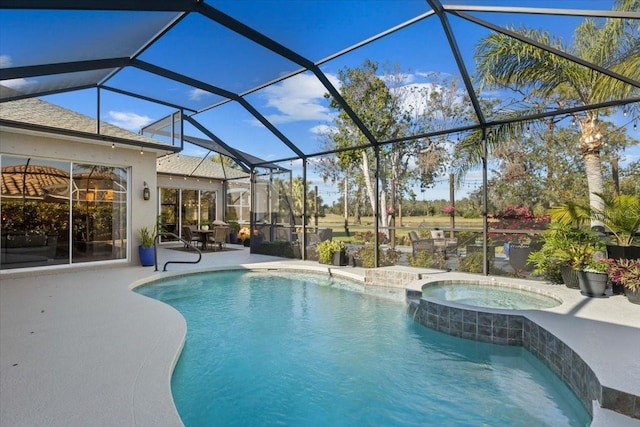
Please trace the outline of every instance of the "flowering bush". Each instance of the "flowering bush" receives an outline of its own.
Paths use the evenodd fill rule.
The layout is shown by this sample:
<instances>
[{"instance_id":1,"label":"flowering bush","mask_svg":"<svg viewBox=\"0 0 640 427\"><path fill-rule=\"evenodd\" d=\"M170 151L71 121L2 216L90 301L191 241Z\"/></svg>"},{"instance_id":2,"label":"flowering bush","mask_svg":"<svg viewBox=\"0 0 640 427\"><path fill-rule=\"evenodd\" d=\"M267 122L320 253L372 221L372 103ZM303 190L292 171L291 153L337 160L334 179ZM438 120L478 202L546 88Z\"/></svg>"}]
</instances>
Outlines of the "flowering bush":
<instances>
[{"instance_id":1,"label":"flowering bush","mask_svg":"<svg viewBox=\"0 0 640 427\"><path fill-rule=\"evenodd\" d=\"M238 234L238 238L241 242L250 238L250 231L248 227L243 227L239 230Z\"/></svg>"},{"instance_id":2,"label":"flowering bush","mask_svg":"<svg viewBox=\"0 0 640 427\"><path fill-rule=\"evenodd\" d=\"M613 283L619 284L632 291L640 290L640 259L633 260L627 259L621 259L617 260L610 260L608 267L608 271L610 278Z\"/></svg>"},{"instance_id":3,"label":"flowering bush","mask_svg":"<svg viewBox=\"0 0 640 427\"><path fill-rule=\"evenodd\" d=\"M455 210L455 207L451 205L447 205L442 208L442 212L446 214L450 215L454 214Z\"/></svg>"},{"instance_id":4,"label":"flowering bush","mask_svg":"<svg viewBox=\"0 0 640 427\"><path fill-rule=\"evenodd\" d=\"M546 229L550 219L548 215L540 216L535 216L530 208L523 206L507 206L505 209L492 216L489 216L490 224L490 229L501 230L544 230ZM528 243L532 238L526 233L519 233L493 232L488 236L493 239L501 239L506 242L521 243Z\"/></svg>"}]
</instances>

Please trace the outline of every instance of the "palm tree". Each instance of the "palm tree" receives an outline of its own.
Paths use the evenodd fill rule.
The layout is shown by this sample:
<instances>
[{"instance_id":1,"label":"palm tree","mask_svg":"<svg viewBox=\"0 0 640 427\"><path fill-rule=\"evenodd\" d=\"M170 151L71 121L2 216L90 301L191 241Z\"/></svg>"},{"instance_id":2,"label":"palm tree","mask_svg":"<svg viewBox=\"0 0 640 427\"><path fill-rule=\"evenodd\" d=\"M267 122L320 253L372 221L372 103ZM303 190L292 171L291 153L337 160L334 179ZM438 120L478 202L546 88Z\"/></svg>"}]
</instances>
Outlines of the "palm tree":
<instances>
[{"instance_id":1,"label":"palm tree","mask_svg":"<svg viewBox=\"0 0 640 427\"><path fill-rule=\"evenodd\" d=\"M476 73L481 85L490 88L508 88L519 92L526 88L531 90L527 98L547 100L557 103L559 107L586 106L608 101L625 99L638 92L638 88L524 42L500 33L493 33L479 41L476 51ZM588 18L575 29L573 46L565 47L560 39L550 37L548 33L525 28L511 30L536 42L567 53L631 79L640 80L640 26L637 20L612 19L600 20ZM604 192L600 155L604 142L599 110L590 110L585 112L573 114L574 122L579 125L580 133L578 148L585 165L589 194L589 204L593 210L603 210L603 200L596 195ZM620 11L640 11L640 0L617 0L613 9ZM595 221L591 225L601 225Z\"/></svg>"}]
</instances>

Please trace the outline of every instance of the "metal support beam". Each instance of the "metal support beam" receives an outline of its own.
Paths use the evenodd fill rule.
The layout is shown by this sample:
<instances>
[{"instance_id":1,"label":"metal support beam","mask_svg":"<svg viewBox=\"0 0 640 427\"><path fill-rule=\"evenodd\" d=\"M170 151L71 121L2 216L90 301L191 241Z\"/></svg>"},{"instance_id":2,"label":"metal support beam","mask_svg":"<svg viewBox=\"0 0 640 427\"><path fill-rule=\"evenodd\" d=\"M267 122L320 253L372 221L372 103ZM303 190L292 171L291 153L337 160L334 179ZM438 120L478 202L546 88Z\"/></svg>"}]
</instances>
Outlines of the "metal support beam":
<instances>
[{"instance_id":1,"label":"metal support beam","mask_svg":"<svg viewBox=\"0 0 640 427\"><path fill-rule=\"evenodd\" d=\"M78 61L59 63L53 63L37 65L23 66L4 68L0 68L0 80L7 80L43 76L87 71L116 69L130 65L131 61L129 57L122 57L118 58L102 59Z\"/></svg>"},{"instance_id":2,"label":"metal support beam","mask_svg":"<svg viewBox=\"0 0 640 427\"><path fill-rule=\"evenodd\" d=\"M488 266L489 262L488 251L488 149L486 128L483 126L482 133L482 168L483 190L482 188L483 200L482 212L483 218L483 273L485 276L489 274L489 270Z\"/></svg>"},{"instance_id":3,"label":"metal support beam","mask_svg":"<svg viewBox=\"0 0 640 427\"><path fill-rule=\"evenodd\" d=\"M379 181L380 159L380 150L378 145L374 146L375 158L375 163L376 167L374 177L375 175L374 190L375 195L374 206L374 220L375 224L374 231L374 240L375 244L374 259L374 265L376 268L379 267L379 244L380 244L378 236L379 236L379 222L380 218L379 205L380 194Z\"/></svg>"},{"instance_id":4,"label":"metal support beam","mask_svg":"<svg viewBox=\"0 0 640 427\"><path fill-rule=\"evenodd\" d=\"M308 258L307 249L307 189L307 163L306 159L303 159L302 166L302 210L302 247L301 249L302 259L305 260Z\"/></svg>"},{"instance_id":5,"label":"metal support beam","mask_svg":"<svg viewBox=\"0 0 640 427\"><path fill-rule=\"evenodd\" d=\"M476 115L480 124L484 124L486 120L484 115L470 76L464 61L457 42L455 38L454 33L451 27L440 0L426 0L434 10L438 16L442 27L459 70L468 95L469 95L472 104Z\"/></svg>"}]
</instances>

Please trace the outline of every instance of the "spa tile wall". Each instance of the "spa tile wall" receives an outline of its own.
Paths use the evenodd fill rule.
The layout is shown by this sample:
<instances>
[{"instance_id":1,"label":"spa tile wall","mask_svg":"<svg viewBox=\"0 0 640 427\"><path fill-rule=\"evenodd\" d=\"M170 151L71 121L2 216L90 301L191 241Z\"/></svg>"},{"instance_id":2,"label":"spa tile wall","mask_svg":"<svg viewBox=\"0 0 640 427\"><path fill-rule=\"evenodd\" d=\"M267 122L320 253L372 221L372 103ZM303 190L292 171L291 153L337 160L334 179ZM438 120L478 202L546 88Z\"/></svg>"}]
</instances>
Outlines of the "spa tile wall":
<instances>
[{"instance_id":1,"label":"spa tile wall","mask_svg":"<svg viewBox=\"0 0 640 427\"><path fill-rule=\"evenodd\" d=\"M593 371L577 353L548 331L521 315L489 312L453 307L420 298L422 292L414 291L407 291L410 313L416 321L427 327L452 335L475 340L497 344L523 346L542 361L572 389L588 412L592 414L591 401L598 400L603 408L612 410L634 418L640 418L640 397L601 386Z\"/></svg>"}]
</instances>

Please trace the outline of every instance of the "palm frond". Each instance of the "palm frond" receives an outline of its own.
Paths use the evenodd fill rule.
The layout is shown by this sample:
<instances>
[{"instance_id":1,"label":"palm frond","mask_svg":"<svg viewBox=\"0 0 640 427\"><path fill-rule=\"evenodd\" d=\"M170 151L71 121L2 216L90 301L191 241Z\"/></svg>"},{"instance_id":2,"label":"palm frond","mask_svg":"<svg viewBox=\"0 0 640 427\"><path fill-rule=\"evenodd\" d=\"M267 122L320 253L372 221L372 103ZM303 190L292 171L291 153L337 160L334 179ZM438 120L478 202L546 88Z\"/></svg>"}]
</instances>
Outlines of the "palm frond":
<instances>
[{"instance_id":1,"label":"palm frond","mask_svg":"<svg viewBox=\"0 0 640 427\"><path fill-rule=\"evenodd\" d=\"M592 212L590 207L572 202L560 206L554 207L549 209L549 214L552 221L565 225L570 225L580 227L587 223L591 220Z\"/></svg>"}]
</instances>

